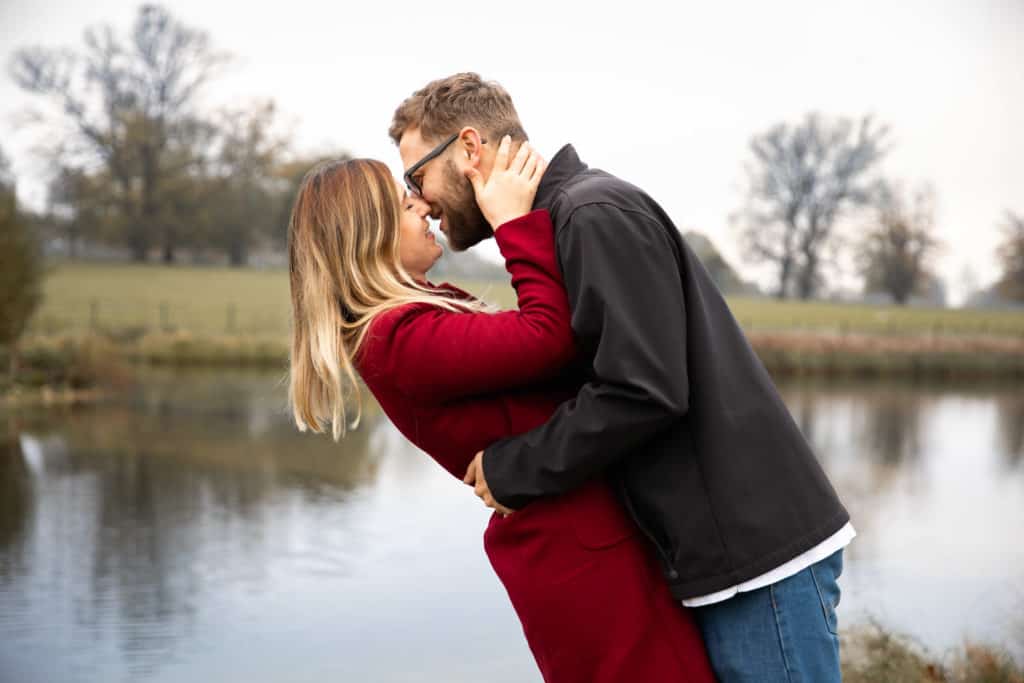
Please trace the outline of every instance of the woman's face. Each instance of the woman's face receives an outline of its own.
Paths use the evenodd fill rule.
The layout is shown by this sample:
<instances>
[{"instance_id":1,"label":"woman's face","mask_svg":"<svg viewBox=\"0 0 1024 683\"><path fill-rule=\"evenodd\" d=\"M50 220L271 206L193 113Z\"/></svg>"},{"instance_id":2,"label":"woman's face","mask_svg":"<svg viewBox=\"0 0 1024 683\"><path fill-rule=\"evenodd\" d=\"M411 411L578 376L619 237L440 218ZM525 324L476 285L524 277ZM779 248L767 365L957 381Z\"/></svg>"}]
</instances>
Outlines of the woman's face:
<instances>
[{"instance_id":1,"label":"woman's face","mask_svg":"<svg viewBox=\"0 0 1024 683\"><path fill-rule=\"evenodd\" d=\"M434 234L430 231L427 217L431 207L423 200L409 195L398 180L399 195L401 199L399 233L399 251L400 261L404 269L414 278L425 280L426 274L443 252L442 248L436 241Z\"/></svg>"}]
</instances>

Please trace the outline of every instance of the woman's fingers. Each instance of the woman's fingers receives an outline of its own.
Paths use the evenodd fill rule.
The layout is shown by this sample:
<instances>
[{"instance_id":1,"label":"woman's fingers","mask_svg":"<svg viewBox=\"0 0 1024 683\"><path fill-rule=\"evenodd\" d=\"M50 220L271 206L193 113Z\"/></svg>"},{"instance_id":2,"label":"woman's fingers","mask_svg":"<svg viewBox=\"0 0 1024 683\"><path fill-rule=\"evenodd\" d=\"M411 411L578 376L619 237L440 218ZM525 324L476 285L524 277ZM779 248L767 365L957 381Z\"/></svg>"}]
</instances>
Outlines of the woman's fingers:
<instances>
[{"instance_id":1,"label":"woman's fingers","mask_svg":"<svg viewBox=\"0 0 1024 683\"><path fill-rule=\"evenodd\" d=\"M524 141L520 146L518 151L509 168L510 171L515 174L522 174L524 166L528 159L531 152L531 148L528 142Z\"/></svg>"},{"instance_id":2,"label":"woman's fingers","mask_svg":"<svg viewBox=\"0 0 1024 683\"><path fill-rule=\"evenodd\" d=\"M484 189L485 183L481 173L476 168L468 167L465 172L465 175L472 185L475 197L479 198Z\"/></svg>"},{"instance_id":3,"label":"woman's fingers","mask_svg":"<svg viewBox=\"0 0 1024 683\"><path fill-rule=\"evenodd\" d=\"M463 480L467 485L475 486L477 478L476 469L476 460L474 459L470 464L467 469L466 473Z\"/></svg>"},{"instance_id":4,"label":"woman's fingers","mask_svg":"<svg viewBox=\"0 0 1024 683\"><path fill-rule=\"evenodd\" d=\"M538 169L543 169L544 159L525 141L520 145L513 159L510 160L511 136L504 136L495 155L494 164L491 173L485 183L477 171L467 171L466 176L473 185L478 204L486 219L496 230L510 220L528 213L535 197L539 181Z\"/></svg>"},{"instance_id":5,"label":"woman's fingers","mask_svg":"<svg viewBox=\"0 0 1024 683\"><path fill-rule=\"evenodd\" d=\"M547 166L547 160L541 157L538 164L533 177L531 179L532 182L539 183L546 170Z\"/></svg>"},{"instance_id":6,"label":"woman's fingers","mask_svg":"<svg viewBox=\"0 0 1024 683\"><path fill-rule=\"evenodd\" d=\"M507 135L502 138L496 154L495 165L495 170L506 170L509 166L509 153L511 142L511 136Z\"/></svg>"},{"instance_id":7,"label":"woman's fingers","mask_svg":"<svg viewBox=\"0 0 1024 683\"><path fill-rule=\"evenodd\" d=\"M527 181L531 181L538 165L540 162L540 156L536 151L532 151L523 168L522 174Z\"/></svg>"},{"instance_id":8,"label":"woman's fingers","mask_svg":"<svg viewBox=\"0 0 1024 683\"><path fill-rule=\"evenodd\" d=\"M538 155L538 163L533 174L530 178L530 183L535 187L538 185L546 169L547 164L546 160Z\"/></svg>"}]
</instances>

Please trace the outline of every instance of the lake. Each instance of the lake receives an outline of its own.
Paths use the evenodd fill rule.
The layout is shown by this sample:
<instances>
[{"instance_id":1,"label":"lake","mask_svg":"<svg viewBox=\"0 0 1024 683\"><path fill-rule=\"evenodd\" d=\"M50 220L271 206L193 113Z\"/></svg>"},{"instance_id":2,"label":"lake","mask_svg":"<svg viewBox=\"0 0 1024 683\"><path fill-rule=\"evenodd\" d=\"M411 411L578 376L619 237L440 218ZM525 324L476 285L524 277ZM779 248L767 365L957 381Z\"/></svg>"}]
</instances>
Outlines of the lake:
<instances>
[{"instance_id":1,"label":"lake","mask_svg":"<svg viewBox=\"0 0 1024 683\"><path fill-rule=\"evenodd\" d=\"M368 402L362 426L337 445L327 436L298 433L286 412L282 372L149 370L115 399L89 407L27 411L0 420L0 425L0 560L0 682L100 681L366 681L383 682L540 681L515 616L482 551L481 535L489 514L469 490L405 441L373 404ZM1024 391L1012 384L955 385L950 384L785 382L780 390L852 514L858 536L847 550L839 614L842 627L872 619L915 638L937 654L969 637L1018 648L1024 599Z\"/></svg>"}]
</instances>

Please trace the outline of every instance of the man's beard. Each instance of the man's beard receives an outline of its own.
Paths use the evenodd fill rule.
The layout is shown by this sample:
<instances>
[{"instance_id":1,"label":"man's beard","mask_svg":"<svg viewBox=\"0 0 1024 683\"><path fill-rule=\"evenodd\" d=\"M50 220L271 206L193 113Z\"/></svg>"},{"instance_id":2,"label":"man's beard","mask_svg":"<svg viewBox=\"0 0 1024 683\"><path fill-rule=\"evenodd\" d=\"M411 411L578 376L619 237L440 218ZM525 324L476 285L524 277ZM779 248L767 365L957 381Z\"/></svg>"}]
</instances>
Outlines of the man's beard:
<instances>
[{"instance_id":1,"label":"man's beard","mask_svg":"<svg viewBox=\"0 0 1024 683\"><path fill-rule=\"evenodd\" d=\"M453 162L447 159L444 168L445 199L437 202L446 217L446 233L449 244L454 251L462 251L471 247L483 240L493 236L493 230L484 217L475 199L475 195L470 181L458 172Z\"/></svg>"}]
</instances>

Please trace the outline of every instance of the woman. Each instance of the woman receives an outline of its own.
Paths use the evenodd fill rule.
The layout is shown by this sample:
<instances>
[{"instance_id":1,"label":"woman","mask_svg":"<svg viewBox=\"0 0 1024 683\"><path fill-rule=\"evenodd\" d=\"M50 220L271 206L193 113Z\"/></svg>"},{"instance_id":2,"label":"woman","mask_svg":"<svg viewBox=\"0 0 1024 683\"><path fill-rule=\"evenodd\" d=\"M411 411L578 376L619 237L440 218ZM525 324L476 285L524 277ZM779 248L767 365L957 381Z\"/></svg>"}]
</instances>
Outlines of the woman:
<instances>
[{"instance_id":1,"label":"woman","mask_svg":"<svg viewBox=\"0 0 1024 683\"><path fill-rule=\"evenodd\" d=\"M519 311L492 312L467 293L449 284L431 285L425 274L443 252L428 229L426 204L403 194L383 163L366 160L330 163L311 170L298 193L288 231L293 320L290 396L298 429L323 432L329 419L336 440L347 422L341 386L357 392L356 370L398 430L460 480L475 453L496 440L543 424L559 404L575 395L582 378L571 368L574 354L567 299L556 261L552 228L547 211L529 211L545 165L525 144L511 160L507 139L502 141L491 176L477 192L478 204L494 230L518 297ZM569 495L537 502L509 516L493 515L484 536L485 549L516 610L537 663L547 683L714 681L703 644L688 611L673 600L654 560L604 482L594 481Z\"/></svg>"}]
</instances>

